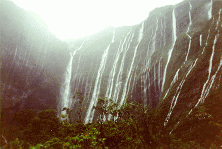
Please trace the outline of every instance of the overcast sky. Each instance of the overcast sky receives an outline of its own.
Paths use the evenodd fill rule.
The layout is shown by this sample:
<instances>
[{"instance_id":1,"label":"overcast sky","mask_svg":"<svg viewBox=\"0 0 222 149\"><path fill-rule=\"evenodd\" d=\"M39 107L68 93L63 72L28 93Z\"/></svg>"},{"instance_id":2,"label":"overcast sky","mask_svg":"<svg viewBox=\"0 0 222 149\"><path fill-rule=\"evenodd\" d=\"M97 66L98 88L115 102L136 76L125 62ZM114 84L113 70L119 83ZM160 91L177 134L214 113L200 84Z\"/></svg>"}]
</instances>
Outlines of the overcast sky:
<instances>
[{"instance_id":1,"label":"overcast sky","mask_svg":"<svg viewBox=\"0 0 222 149\"><path fill-rule=\"evenodd\" d=\"M73 39L86 36L95 33L108 26L115 26L115 27L127 25L133 25L137 24L141 22L147 18L150 11L157 7L160 7L166 5L173 5L182 1L183 0L13 0L15 3L26 10L33 11L39 15L46 23L50 31L54 33L58 38L62 39Z\"/></svg>"}]
</instances>

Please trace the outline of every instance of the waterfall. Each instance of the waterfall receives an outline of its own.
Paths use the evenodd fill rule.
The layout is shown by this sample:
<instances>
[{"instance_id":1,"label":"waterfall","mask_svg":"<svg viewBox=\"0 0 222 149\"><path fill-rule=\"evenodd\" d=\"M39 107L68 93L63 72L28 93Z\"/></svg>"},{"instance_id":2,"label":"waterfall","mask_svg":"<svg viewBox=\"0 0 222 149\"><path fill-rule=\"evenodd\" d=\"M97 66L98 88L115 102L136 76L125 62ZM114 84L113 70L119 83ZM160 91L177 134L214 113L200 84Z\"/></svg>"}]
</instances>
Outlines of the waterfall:
<instances>
[{"instance_id":1,"label":"waterfall","mask_svg":"<svg viewBox=\"0 0 222 149\"><path fill-rule=\"evenodd\" d=\"M218 32L215 37L214 40L212 49L212 53L209 61L208 76L207 81L204 83L200 98L197 103L195 107L198 105L199 105L200 102L204 102L205 99L209 93L210 90L212 86L212 84L208 82L213 78L211 77L210 79L212 68L212 63L214 55L215 47L215 45L219 36L219 29L218 31ZM218 27L220 20L220 16L222 8L221 10L220 8L219 13L218 19L217 21L215 31L216 29L217 31Z\"/></svg>"},{"instance_id":2,"label":"waterfall","mask_svg":"<svg viewBox=\"0 0 222 149\"><path fill-rule=\"evenodd\" d=\"M202 34L200 34L200 46L202 46Z\"/></svg>"},{"instance_id":3,"label":"waterfall","mask_svg":"<svg viewBox=\"0 0 222 149\"><path fill-rule=\"evenodd\" d=\"M127 94L127 90L130 76L132 72L132 68L134 63L137 51L139 45L141 40L142 40L143 35L144 23L143 21L143 23L139 33L138 43L135 49L131 65L129 70L128 73L125 83L123 90L123 92L122 97L120 103L120 107L122 105L125 99Z\"/></svg>"},{"instance_id":4,"label":"waterfall","mask_svg":"<svg viewBox=\"0 0 222 149\"><path fill-rule=\"evenodd\" d=\"M62 86L61 93L62 103L61 101L61 106L60 108L65 108L63 107L70 108L71 102L70 91L71 87L70 83L71 83L72 70L72 66L73 58L75 54L78 50L80 50L83 44L83 42L80 47L80 48L79 48L72 53L70 51L70 60L67 67L65 75L65 80ZM59 114L63 114L63 115L67 113L64 111L63 111ZM69 48L70 50L72 49L70 48ZM61 109L59 109L60 112Z\"/></svg>"},{"instance_id":5,"label":"waterfall","mask_svg":"<svg viewBox=\"0 0 222 149\"><path fill-rule=\"evenodd\" d=\"M99 69L97 75L94 88L91 101L90 100L90 104L88 108L85 120L85 123L92 122L94 115L95 109L93 109L93 106L96 106L98 99L100 91L101 83L103 74L105 67L108 54L109 49L111 44L114 42L115 30L113 32L113 37L111 42L107 47L103 54Z\"/></svg>"},{"instance_id":6,"label":"waterfall","mask_svg":"<svg viewBox=\"0 0 222 149\"><path fill-rule=\"evenodd\" d=\"M217 30L219 25L221 12L222 9L220 9L219 12L218 20L217 21L215 30Z\"/></svg>"},{"instance_id":7,"label":"waterfall","mask_svg":"<svg viewBox=\"0 0 222 149\"><path fill-rule=\"evenodd\" d=\"M134 35L135 34L130 32L132 31L129 31L129 32L126 36L122 45L122 48L124 48L123 54L120 66L119 71L116 78L115 89L113 94L113 98L117 103L119 95L122 83L122 78L124 63L126 55L127 52L133 39ZM129 35L129 37L127 41L126 40ZM125 44L125 49L124 47Z\"/></svg>"},{"instance_id":8,"label":"waterfall","mask_svg":"<svg viewBox=\"0 0 222 149\"><path fill-rule=\"evenodd\" d=\"M61 107L64 108L64 107L69 108L70 102L70 86L71 78L72 66L72 62L75 51L72 55L70 52L70 60L66 70L65 79L65 81L63 85L62 91L61 95L62 93L62 102ZM66 114L66 112L64 111L62 111L61 114Z\"/></svg>"},{"instance_id":9,"label":"waterfall","mask_svg":"<svg viewBox=\"0 0 222 149\"><path fill-rule=\"evenodd\" d=\"M152 51L153 54L155 52L156 44L156 36L158 28L158 23L159 21L156 16L156 26L155 33L152 40L152 49L153 53Z\"/></svg>"},{"instance_id":10,"label":"waterfall","mask_svg":"<svg viewBox=\"0 0 222 149\"><path fill-rule=\"evenodd\" d=\"M192 41L191 37L188 33L191 25L192 25L191 12L192 6L190 2L189 3L190 7L189 14L189 18L190 22L188 26L188 28L186 32L186 34L188 37L189 38L189 42L187 54L185 60L186 63L188 57L191 45L191 39Z\"/></svg>"},{"instance_id":11,"label":"waterfall","mask_svg":"<svg viewBox=\"0 0 222 149\"><path fill-rule=\"evenodd\" d=\"M212 66L213 56L214 58L215 45L218 39L219 35L219 30L218 30L216 35L214 39L212 50L211 56L209 61L208 76L207 80L206 81L203 86L200 98L199 99L195 106L196 108L202 101L202 103L204 102L206 97L207 97L214 82L216 76L222 65L222 58L220 59L220 63L217 70L214 75L211 76ZM215 30L217 30L220 20L220 16L222 8L221 10L220 8L219 13L219 14ZM190 115L193 109L192 108L188 114L189 115ZM206 41L206 45L205 44L204 50L206 46L207 45L207 41ZM208 35L209 36L210 29L209 28ZM214 23L214 19L213 18L213 22L212 24ZM208 40L209 37L207 37L207 39ZM202 53L203 55L203 52Z\"/></svg>"},{"instance_id":12,"label":"waterfall","mask_svg":"<svg viewBox=\"0 0 222 149\"><path fill-rule=\"evenodd\" d=\"M172 35L174 36L172 36L173 40L172 48L169 50L168 55L167 61L164 72L163 78L162 87L161 91L163 91L164 86L165 82L166 74L168 65L172 55L172 52L174 48L175 43L177 38L176 33L176 21L175 14L175 10L173 9L172 15L172 19L173 31Z\"/></svg>"},{"instance_id":13,"label":"waterfall","mask_svg":"<svg viewBox=\"0 0 222 149\"><path fill-rule=\"evenodd\" d=\"M187 77L190 73L191 71L194 67L195 66L198 59L198 57L191 66L190 66L188 71L186 75L184 76L179 85L177 88L176 93L173 98L171 102L170 110L169 111L164 123L164 126L166 126L169 120L173 110L177 103L177 100L179 96L183 86L185 82ZM177 72L177 76L178 78L178 74Z\"/></svg>"},{"instance_id":14,"label":"waterfall","mask_svg":"<svg viewBox=\"0 0 222 149\"><path fill-rule=\"evenodd\" d=\"M173 79L170 85L170 86L165 94L166 95L162 98L165 99L169 91L173 85L178 79L180 68L179 68L175 74Z\"/></svg>"},{"instance_id":15,"label":"waterfall","mask_svg":"<svg viewBox=\"0 0 222 149\"><path fill-rule=\"evenodd\" d=\"M212 12L213 0L211 0L211 2L206 6L211 8L208 10L208 19L211 19L212 17Z\"/></svg>"},{"instance_id":16,"label":"waterfall","mask_svg":"<svg viewBox=\"0 0 222 149\"><path fill-rule=\"evenodd\" d=\"M123 49L122 47L121 49L121 40L117 51L116 57L114 61L113 66L110 72L109 76L108 83L106 91L106 93L105 98L106 96L109 100L111 97L111 96L114 84L114 80L116 72L117 66L117 62L118 62L120 58L120 54L122 53Z\"/></svg>"},{"instance_id":17,"label":"waterfall","mask_svg":"<svg viewBox=\"0 0 222 149\"><path fill-rule=\"evenodd\" d=\"M199 100L197 105L196 103L196 107L199 103L199 102L204 102L205 99L209 93L209 92L211 88L212 84L208 82L211 80L210 75L211 77L212 66L213 56L214 58L215 45L219 36L219 32L215 37L214 42L212 49L212 53L209 61L208 76L207 81L204 83L203 88L202 90L200 99Z\"/></svg>"}]
</instances>

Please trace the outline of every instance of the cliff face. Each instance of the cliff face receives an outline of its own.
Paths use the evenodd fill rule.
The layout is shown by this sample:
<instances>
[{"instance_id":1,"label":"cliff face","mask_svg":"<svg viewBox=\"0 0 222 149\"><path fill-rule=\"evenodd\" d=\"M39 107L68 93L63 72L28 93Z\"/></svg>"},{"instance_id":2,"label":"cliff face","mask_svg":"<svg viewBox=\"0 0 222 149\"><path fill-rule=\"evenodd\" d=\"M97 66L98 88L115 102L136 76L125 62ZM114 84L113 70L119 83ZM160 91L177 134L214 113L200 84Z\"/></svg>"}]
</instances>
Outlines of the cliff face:
<instances>
[{"instance_id":1,"label":"cliff face","mask_svg":"<svg viewBox=\"0 0 222 149\"><path fill-rule=\"evenodd\" d=\"M86 123L94 119L95 112L92 107L96 105L99 97L104 97L111 98L122 105L127 97L131 101L136 101L154 107L166 108L163 115L166 126L170 119L184 110L190 111L201 104L214 100L216 102L220 102L222 97L221 74L222 56L221 15L222 2L218 0L206 1L199 2L190 0L185 0L179 4L172 6L167 6L153 10L145 21L135 26L113 28L109 27L94 35L84 38L68 42L68 46L57 39L44 28L32 24L23 17L22 24L17 21L16 18L12 18L6 10L1 9L1 18L6 21L1 22L1 39L2 75L2 106L7 109L18 103L21 103L19 107L36 107L36 104L40 108L52 106L58 108L59 114L62 107L67 107L73 109L77 109L78 105L78 98L72 98L77 91L81 91L85 97L83 103L83 108L82 113ZM28 14L24 12L21 16L25 16Z\"/></svg>"},{"instance_id":2,"label":"cliff face","mask_svg":"<svg viewBox=\"0 0 222 149\"><path fill-rule=\"evenodd\" d=\"M1 40L0 44L1 50L1 103L3 115L6 116L12 114L22 108L32 108L38 110L52 107L56 108L60 94L59 94L61 83L64 80L62 75L68 62L65 58L68 56L67 45L63 43L47 30L47 29L43 22L36 16L29 12L27 12L13 4L11 1L0 1L0 22Z\"/></svg>"},{"instance_id":3,"label":"cliff face","mask_svg":"<svg viewBox=\"0 0 222 149\"><path fill-rule=\"evenodd\" d=\"M84 114L86 122L92 121L94 117L95 112L92 107L96 105L98 97L104 97L111 98L121 104L127 98L132 101L136 101L142 103L155 107L159 105L159 107L167 107L165 126L172 116L179 113L184 110L190 110L204 102L213 98L218 101L221 100L221 79L221 41L222 37L220 36L221 28L221 13L222 3L219 1L202 1L200 2L188 0L174 6L168 6L156 9L152 11L147 19L140 24L130 27L108 28L99 33L81 41L75 41L71 43L77 46L72 51L76 51L72 62L71 95L78 91L83 92L85 97L84 105L86 110ZM75 107L75 101L68 105Z\"/></svg>"}]
</instances>

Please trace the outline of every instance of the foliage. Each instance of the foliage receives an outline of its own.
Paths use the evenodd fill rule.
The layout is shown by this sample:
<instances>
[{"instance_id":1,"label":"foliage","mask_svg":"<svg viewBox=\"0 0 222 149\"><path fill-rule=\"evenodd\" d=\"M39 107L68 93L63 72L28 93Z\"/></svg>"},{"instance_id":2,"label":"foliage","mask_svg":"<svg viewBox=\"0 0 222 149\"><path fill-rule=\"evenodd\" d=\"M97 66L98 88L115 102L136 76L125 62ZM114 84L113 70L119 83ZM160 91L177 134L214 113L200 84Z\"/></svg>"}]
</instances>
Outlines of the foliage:
<instances>
[{"instance_id":1,"label":"foliage","mask_svg":"<svg viewBox=\"0 0 222 149\"><path fill-rule=\"evenodd\" d=\"M38 143L43 143L50 139L52 137L54 137L58 135L58 129L60 126L60 121L56 114L56 110L50 109L46 110L43 110L39 112L37 116L32 119L25 129L22 130L22 134L21 139L26 140L32 144L36 145Z\"/></svg>"},{"instance_id":2,"label":"foliage","mask_svg":"<svg viewBox=\"0 0 222 149\"><path fill-rule=\"evenodd\" d=\"M130 148L159 148L157 149L166 148L219 148L222 144L222 126L220 117L214 118L213 110L208 109L212 106L203 105L193 109L193 110L189 115L187 110L176 116L168 122L167 126L163 126L165 118L167 106L158 107L154 109L135 102L128 102L127 100L122 105L116 104L113 100L105 98L99 98L98 101L97 106L95 107L97 115L97 121L92 123L84 124L78 121L80 123L73 123L67 120L62 120L56 116L56 111L52 109L44 110L41 111L37 114L29 110L27 111L21 111L15 115L16 124L19 125L7 132L14 132L13 135L14 139L8 139L10 135L5 135L10 142L7 148L33 148L56 148L60 149L73 148ZM67 113L66 117L68 117L71 110L64 108ZM31 120L21 117L24 115L32 118Z\"/></svg>"},{"instance_id":3,"label":"foliage","mask_svg":"<svg viewBox=\"0 0 222 149\"><path fill-rule=\"evenodd\" d=\"M65 120L71 123L83 123L83 119L82 114L81 116L83 110L82 107L83 102L84 98L85 97L81 95L83 94L79 91L77 91L73 97L72 96L73 100L77 100L74 102L79 105L76 106L79 108L75 108L75 109L74 111L71 106L71 109L66 107L63 107L62 111L65 111L66 114L61 114L61 116L60 117Z\"/></svg>"},{"instance_id":4,"label":"foliage","mask_svg":"<svg viewBox=\"0 0 222 149\"><path fill-rule=\"evenodd\" d=\"M27 127L28 123L29 124L36 114L36 111L35 111L31 109L25 109L27 110L22 110L17 113L15 113L14 118L14 119L19 126L22 127Z\"/></svg>"},{"instance_id":5,"label":"foliage","mask_svg":"<svg viewBox=\"0 0 222 149\"><path fill-rule=\"evenodd\" d=\"M29 146L29 144L26 144L28 143L17 138L16 139L10 142L8 146L6 145L2 147L4 148L15 149L19 149L28 148Z\"/></svg>"},{"instance_id":6,"label":"foliage","mask_svg":"<svg viewBox=\"0 0 222 149\"><path fill-rule=\"evenodd\" d=\"M177 138L180 138L182 142L195 142L201 146L201 147L210 148L210 147L212 144L212 143L219 147L220 146L222 145L221 143L222 141L221 135L222 125L217 123L217 122L212 121L214 120L212 115L208 113L206 107L202 106L195 108L191 113L191 114L181 121L179 125L174 132Z\"/></svg>"},{"instance_id":7,"label":"foliage","mask_svg":"<svg viewBox=\"0 0 222 149\"><path fill-rule=\"evenodd\" d=\"M104 146L104 142L105 138L98 138L99 133L97 129L96 128L92 128L90 129L89 129L85 132L81 133L77 133L79 134L73 137L68 136L63 140L62 140L58 138L54 138L46 142L44 145L45 148L49 148L51 147L60 149L61 148L81 148L86 148L93 147L91 148Z\"/></svg>"}]
</instances>

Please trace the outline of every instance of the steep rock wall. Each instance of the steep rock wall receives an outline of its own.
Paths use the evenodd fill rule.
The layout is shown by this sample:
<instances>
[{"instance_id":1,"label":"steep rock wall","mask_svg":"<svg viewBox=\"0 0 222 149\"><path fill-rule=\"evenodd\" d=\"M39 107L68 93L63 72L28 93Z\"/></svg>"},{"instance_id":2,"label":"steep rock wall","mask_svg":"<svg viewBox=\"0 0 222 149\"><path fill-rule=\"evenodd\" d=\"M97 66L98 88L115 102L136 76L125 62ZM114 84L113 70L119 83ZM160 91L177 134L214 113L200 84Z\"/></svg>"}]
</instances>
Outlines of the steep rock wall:
<instances>
[{"instance_id":1,"label":"steep rock wall","mask_svg":"<svg viewBox=\"0 0 222 149\"><path fill-rule=\"evenodd\" d=\"M60 97L60 89L61 83L64 80L63 73L68 62L67 60L68 52L67 45L56 38L53 34L49 32L43 21L39 19L37 15L26 11L18 7L11 1L0 1L0 20L1 42L0 41L1 52L1 103L3 118L12 118L13 113L23 108L30 108L39 110L51 107L56 108Z\"/></svg>"},{"instance_id":2,"label":"steep rock wall","mask_svg":"<svg viewBox=\"0 0 222 149\"><path fill-rule=\"evenodd\" d=\"M155 107L164 103L168 110L165 114L165 125L167 125L168 121L172 115L177 114L184 109L189 110L203 102L212 94L216 93L219 99L218 90L221 86L220 84L221 68L221 59L220 40L221 24L220 17L221 1L203 1L199 2L190 0L186 0L174 6L167 6L153 10L147 19L140 24L134 26L117 28L108 28L97 34L81 40L72 42L78 48L82 44L81 49L77 51L73 61L71 88L71 94L74 95L76 91L80 91L84 94L85 98L83 103L85 111L82 113L85 117L85 122L91 122L94 118L95 112L92 106L96 105L98 97L104 97L111 98L121 104L128 98L132 101L136 101L142 103ZM70 107L75 109L75 104L78 105L78 99L73 99L70 103Z\"/></svg>"},{"instance_id":3,"label":"steep rock wall","mask_svg":"<svg viewBox=\"0 0 222 149\"><path fill-rule=\"evenodd\" d=\"M73 97L79 90L84 98L82 105L82 116L85 122L90 122L96 119L96 112L93 108L97 103L98 97L104 97L111 98L115 101L122 104L127 97L131 101L136 101L154 107L164 108L163 116L165 126L169 123L172 118L185 110L192 112L193 108L211 100L220 101L222 96L221 77L221 59L222 55L221 46L221 13L222 3L218 0L209 0L199 2L191 0L186 0L174 6L168 6L157 8L149 13L148 18L139 24L134 26L126 26L115 28L109 27L91 36L72 41L68 41L68 46L60 41L46 29L45 25L41 21L36 21L31 14L24 11L8 1L1 2L1 10L0 17L2 21L0 22L1 32L1 78L2 103L3 111L9 115L9 110L13 109L14 112L22 108L34 108L41 109L51 107L57 107L59 114L65 105L74 110L73 119L75 119L75 113L81 105L79 103L80 96Z\"/></svg>"}]
</instances>

